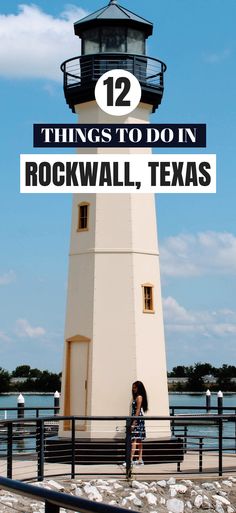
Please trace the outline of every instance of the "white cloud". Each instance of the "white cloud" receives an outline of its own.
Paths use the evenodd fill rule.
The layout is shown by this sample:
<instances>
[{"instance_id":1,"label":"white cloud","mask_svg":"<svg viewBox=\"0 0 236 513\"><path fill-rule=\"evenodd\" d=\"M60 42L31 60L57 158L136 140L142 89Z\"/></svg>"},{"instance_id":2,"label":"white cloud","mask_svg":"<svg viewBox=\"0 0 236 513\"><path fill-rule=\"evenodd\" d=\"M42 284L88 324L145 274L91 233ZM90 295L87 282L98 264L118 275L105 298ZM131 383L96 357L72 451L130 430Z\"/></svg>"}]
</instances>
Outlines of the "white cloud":
<instances>
[{"instance_id":1,"label":"white cloud","mask_svg":"<svg viewBox=\"0 0 236 513\"><path fill-rule=\"evenodd\" d=\"M160 249L161 261L161 271L164 276L180 277L199 276L209 274L236 274L236 236L230 233L224 232L216 232L211 231L207 232L201 232L195 235L187 234L182 234L165 239L161 245Z\"/></svg>"},{"instance_id":2,"label":"white cloud","mask_svg":"<svg viewBox=\"0 0 236 513\"><path fill-rule=\"evenodd\" d=\"M25 319L18 319L16 322L16 333L18 337L21 337L36 338L46 334L45 329L41 327L32 327L29 322Z\"/></svg>"},{"instance_id":3,"label":"white cloud","mask_svg":"<svg viewBox=\"0 0 236 513\"><path fill-rule=\"evenodd\" d=\"M13 270L11 270L7 272L0 275L0 286L2 285L6 285L12 283L14 280L15 282L15 274Z\"/></svg>"},{"instance_id":4,"label":"white cloud","mask_svg":"<svg viewBox=\"0 0 236 513\"><path fill-rule=\"evenodd\" d=\"M204 56L204 60L209 63L214 64L216 64L225 60L231 55L231 52L229 48L227 48L217 52L206 53Z\"/></svg>"},{"instance_id":5,"label":"white cloud","mask_svg":"<svg viewBox=\"0 0 236 513\"><path fill-rule=\"evenodd\" d=\"M171 297L167 297L163 301L165 324L166 332L198 335L200 335L205 338L212 338L216 337L220 338L236 334L236 311L224 309L214 310L187 310L177 302L175 298Z\"/></svg>"},{"instance_id":6,"label":"white cloud","mask_svg":"<svg viewBox=\"0 0 236 513\"><path fill-rule=\"evenodd\" d=\"M84 10L73 5L70 5L56 18L42 11L37 5L31 4L19 4L19 14L0 15L0 75L9 78L43 78L62 81L62 75L59 68L62 61L80 54L80 41L78 37L74 35L73 27L73 23L87 14Z\"/></svg>"},{"instance_id":7,"label":"white cloud","mask_svg":"<svg viewBox=\"0 0 236 513\"><path fill-rule=\"evenodd\" d=\"M6 342L10 342L11 340L12 339L8 336L2 331L0 331L0 341Z\"/></svg>"}]
</instances>

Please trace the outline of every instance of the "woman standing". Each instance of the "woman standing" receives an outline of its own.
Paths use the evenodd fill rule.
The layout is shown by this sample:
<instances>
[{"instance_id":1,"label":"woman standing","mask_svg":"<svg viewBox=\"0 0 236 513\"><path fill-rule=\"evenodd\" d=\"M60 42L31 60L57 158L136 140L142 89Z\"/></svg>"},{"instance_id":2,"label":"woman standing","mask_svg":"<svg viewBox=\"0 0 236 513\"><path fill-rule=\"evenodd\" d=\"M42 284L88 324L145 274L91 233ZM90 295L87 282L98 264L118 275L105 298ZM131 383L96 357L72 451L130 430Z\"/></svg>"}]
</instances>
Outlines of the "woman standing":
<instances>
[{"instance_id":1,"label":"woman standing","mask_svg":"<svg viewBox=\"0 0 236 513\"><path fill-rule=\"evenodd\" d=\"M131 426L132 432L131 440L132 440L131 460L133 461L134 456L137 448L138 452L138 459L133 464L140 465L144 464L142 457L143 447L143 441L146 437L145 424L144 420L142 419L143 413L148 410L148 405L147 394L144 386L141 381L135 381L132 386L132 394L133 398L132 405L132 411L131 415L139 418L133 421Z\"/></svg>"}]
</instances>

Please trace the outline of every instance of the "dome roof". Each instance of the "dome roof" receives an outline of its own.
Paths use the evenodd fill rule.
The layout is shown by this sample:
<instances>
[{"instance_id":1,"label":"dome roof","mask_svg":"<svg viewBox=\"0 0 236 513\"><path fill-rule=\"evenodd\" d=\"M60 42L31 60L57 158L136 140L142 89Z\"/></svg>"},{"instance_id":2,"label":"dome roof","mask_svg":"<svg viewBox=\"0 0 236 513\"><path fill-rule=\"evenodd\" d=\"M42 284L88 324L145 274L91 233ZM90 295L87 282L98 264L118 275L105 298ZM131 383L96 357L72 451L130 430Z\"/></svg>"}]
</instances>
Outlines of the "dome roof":
<instances>
[{"instance_id":1,"label":"dome roof","mask_svg":"<svg viewBox=\"0 0 236 513\"><path fill-rule=\"evenodd\" d=\"M82 19L78 21L74 24L74 30L76 35L81 36L84 30L95 27L102 26L108 26L117 25L117 23L122 23L123 26L127 26L131 28L135 28L141 30L146 33L146 37L151 36L153 29L153 24L147 20L139 16L118 4L116 0L110 0L109 4Z\"/></svg>"}]
</instances>

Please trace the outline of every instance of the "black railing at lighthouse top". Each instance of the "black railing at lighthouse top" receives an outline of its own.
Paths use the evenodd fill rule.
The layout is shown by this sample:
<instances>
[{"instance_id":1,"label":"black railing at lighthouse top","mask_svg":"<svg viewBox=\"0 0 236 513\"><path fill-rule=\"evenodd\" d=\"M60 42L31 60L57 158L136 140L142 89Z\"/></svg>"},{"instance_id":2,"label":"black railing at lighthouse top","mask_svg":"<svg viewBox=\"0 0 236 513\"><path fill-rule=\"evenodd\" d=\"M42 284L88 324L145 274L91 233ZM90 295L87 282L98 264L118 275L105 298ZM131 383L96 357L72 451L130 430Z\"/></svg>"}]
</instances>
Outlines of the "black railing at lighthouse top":
<instances>
[{"instance_id":1,"label":"black railing at lighthouse top","mask_svg":"<svg viewBox=\"0 0 236 513\"><path fill-rule=\"evenodd\" d=\"M61 69L64 74L64 87L65 89L77 86L82 87L88 86L88 83L97 81L104 73L113 69L123 69L132 73L140 82L143 85L150 88L162 90L164 83L164 73L166 69L166 64L157 59L141 55L137 55L118 53L106 53L100 54L80 56L69 59L62 63Z\"/></svg>"}]
</instances>

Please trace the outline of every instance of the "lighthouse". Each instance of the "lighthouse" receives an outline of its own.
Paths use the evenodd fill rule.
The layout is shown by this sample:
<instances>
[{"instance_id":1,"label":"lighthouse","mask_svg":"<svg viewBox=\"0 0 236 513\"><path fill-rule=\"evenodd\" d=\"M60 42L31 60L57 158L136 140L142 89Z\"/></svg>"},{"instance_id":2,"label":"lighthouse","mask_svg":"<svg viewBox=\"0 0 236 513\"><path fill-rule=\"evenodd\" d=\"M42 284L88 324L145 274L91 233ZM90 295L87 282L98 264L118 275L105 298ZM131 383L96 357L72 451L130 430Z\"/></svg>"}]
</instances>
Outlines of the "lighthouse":
<instances>
[{"instance_id":1,"label":"lighthouse","mask_svg":"<svg viewBox=\"0 0 236 513\"><path fill-rule=\"evenodd\" d=\"M67 416L84 416L84 419L76 421L76 437L83 438L115 437L120 428L119 424L109 425L105 436L97 422L87 422L86 416L122 416L130 414L131 385L137 380L144 382L148 395L150 416L169 416L169 411L163 319L155 204L154 194L92 194L88 192L73 195L68 281L62 383L61 414ZM68 105L78 117L78 122L89 125L102 124L149 124L151 115L160 105L163 94L165 64L159 60L146 55L146 42L153 30L152 23L123 7L115 0L111 0L109 4L74 24L75 35L81 39L81 56L69 59L62 64L65 97ZM95 85L103 74L113 69L128 71L137 78L141 86L141 98L139 104L131 113L117 117L103 111L98 105L95 98ZM118 154L150 154L150 148L92 148L85 152L93 154ZM169 436L169 422L155 422L147 426L148 438ZM70 436L70 423L65 421L60 436Z\"/></svg>"}]
</instances>

